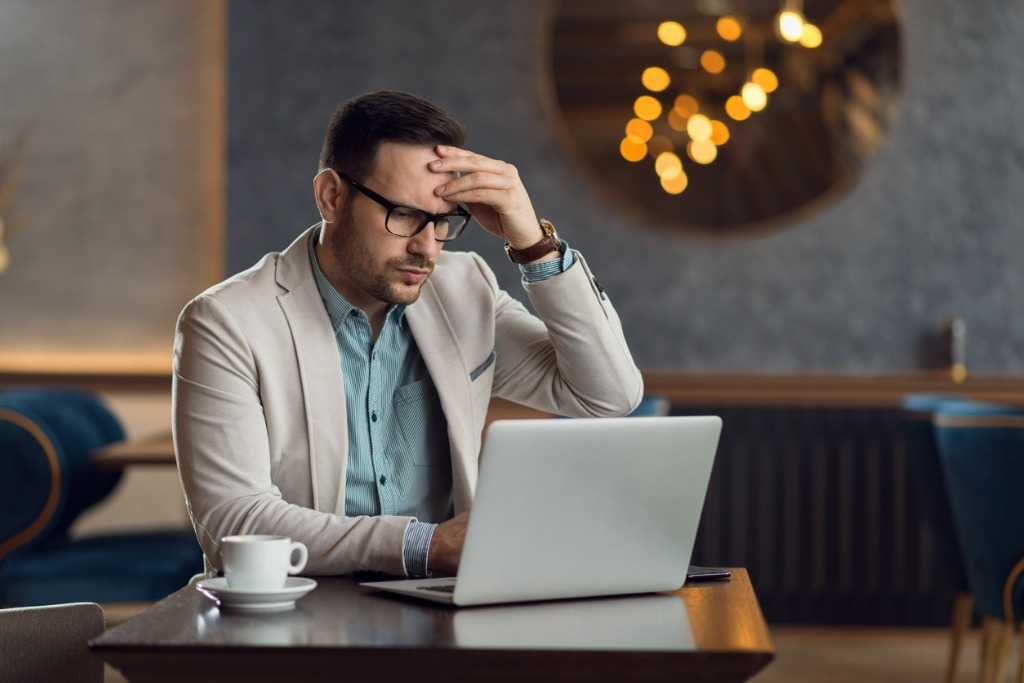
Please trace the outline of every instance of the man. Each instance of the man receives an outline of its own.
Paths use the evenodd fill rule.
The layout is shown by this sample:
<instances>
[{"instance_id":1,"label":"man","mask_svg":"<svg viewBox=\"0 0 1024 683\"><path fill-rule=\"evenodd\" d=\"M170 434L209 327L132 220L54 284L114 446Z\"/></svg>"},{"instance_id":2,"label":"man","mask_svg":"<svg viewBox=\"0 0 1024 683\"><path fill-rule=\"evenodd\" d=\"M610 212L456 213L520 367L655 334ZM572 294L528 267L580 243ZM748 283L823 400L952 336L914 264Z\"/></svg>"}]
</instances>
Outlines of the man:
<instances>
[{"instance_id":1,"label":"man","mask_svg":"<svg viewBox=\"0 0 1024 683\"><path fill-rule=\"evenodd\" d=\"M178 320L174 358L174 440L181 479L193 524L210 567L219 567L218 540L231 534L279 534L303 542L310 550L306 574L378 571L401 575L455 572L477 477L482 428L492 395L568 416L615 416L629 413L641 400L642 379L629 354L616 313L581 256L558 239L549 221L539 221L515 167L462 149L463 127L431 103L406 93L386 91L362 95L338 107L329 125L313 190L322 221L303 232L291 246L207 291L188 304ZM525 288L539 318L499 288L491 270L477 254L441 251L466 228L470 212L483 228L503 240L510 259L520 264Z\"/></svg>"}]
</instances>

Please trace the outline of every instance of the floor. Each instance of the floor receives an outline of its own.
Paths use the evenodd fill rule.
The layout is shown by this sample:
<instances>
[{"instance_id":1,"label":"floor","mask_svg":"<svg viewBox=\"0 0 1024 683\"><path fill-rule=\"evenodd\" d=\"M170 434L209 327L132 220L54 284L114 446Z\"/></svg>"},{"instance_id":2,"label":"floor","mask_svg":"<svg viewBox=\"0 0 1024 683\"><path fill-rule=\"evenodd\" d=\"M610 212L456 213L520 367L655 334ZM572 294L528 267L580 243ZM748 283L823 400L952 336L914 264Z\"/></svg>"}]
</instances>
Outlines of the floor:
<instances>
[{"instance_id":1,"label":"floor","mask_svg":"<svg viewBox=\"0 0 1024 683\"><path fill-rule=\"evenodd\" d=\"M772 627L771 632L777 653L775 660L753 679L753 683L944 683L948 652L948 633L943 629L898 629L798 628ZM975 632L968 636L962 655L958 683L972 683L977 680L979 635ZM121 683L125 680L115 671L108 668L105 683ZM1016 668L1016 659L1012 647L1007 674Z\"/></svg>"},{"instance_id":2,"label":"floor","mask_svg":"<svg viewBox=\"0 0 1024 683\"><path fill-rule=\"evenodd\" d=\"M773 627L770 632L776 648L776 659L754 679L751 683L855 683L944 683L949 649L948 631L939 629L860 629L825 627L814 628L804 627L795 628ZM968 636L961 655L958 683L978 681L980 635L975 632ZM1011 658L1010 665L1015 667L1016 658Z\"/></svg>"}]
</instances>

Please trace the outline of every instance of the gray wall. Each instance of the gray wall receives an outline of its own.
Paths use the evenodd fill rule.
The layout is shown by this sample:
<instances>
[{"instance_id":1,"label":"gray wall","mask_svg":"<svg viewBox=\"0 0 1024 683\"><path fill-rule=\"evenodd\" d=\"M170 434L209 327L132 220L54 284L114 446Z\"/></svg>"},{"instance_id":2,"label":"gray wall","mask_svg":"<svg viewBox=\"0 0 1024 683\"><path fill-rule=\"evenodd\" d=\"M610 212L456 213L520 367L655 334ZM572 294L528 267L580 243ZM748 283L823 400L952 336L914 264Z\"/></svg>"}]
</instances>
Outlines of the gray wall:
<instances>
[{"instance_id":1,"label":"gray wall","mask_svg":"<svg viewBox=\"0 0 1024 683\"><path fill-rule=\"evenodd\" d=\"M467 147L517 164L540 214L552 219L572 245L584 252L617 305L639 364L645 368L746 371L898 371L922 367L922 347L947 315L959 315L968 323L968 365L975 371L1024 372L1021 263L1024 259L1024 127L1018 125L1024 102L1024 3L1001 0L899 0L904 16L905 89L899 118L881 152L852 191L817 215L785 230L720 240L667 232L624 213L578 176L546 118L536 71L542 1L484 2L477 0L380 0L374 3L249 0L230 3L228 270L243 269L267 251L282 249L300 229L318 219L310 189L324 128L333 108L345 98L373 89L399 87L429 97L461 119L471 132ZM507 289L517 294L517 271L503 259L499 241L477 233L458 244L486 255Z\"/></svg>"},{"instance_id":2,"label":"gray wall","mask_svg":"<svg viewBox=\"0 0 1024 683\"><path fill-rule=\"evenodd\" d=\"M11 268L0 276L0 363L23 370L27 354L36 369L73 369L91 364L84 357L103 359L103 368L168 368L175 317L189 298L221 276L224 191L224 39L226 16L223 1L193 0L130 2L123 0L1 0L0 5L0 135L9 144L23 131L28 137L23 180L14 197L13 212L27 215L29 226L10 237Z\"/></svg>"}]
</instances>

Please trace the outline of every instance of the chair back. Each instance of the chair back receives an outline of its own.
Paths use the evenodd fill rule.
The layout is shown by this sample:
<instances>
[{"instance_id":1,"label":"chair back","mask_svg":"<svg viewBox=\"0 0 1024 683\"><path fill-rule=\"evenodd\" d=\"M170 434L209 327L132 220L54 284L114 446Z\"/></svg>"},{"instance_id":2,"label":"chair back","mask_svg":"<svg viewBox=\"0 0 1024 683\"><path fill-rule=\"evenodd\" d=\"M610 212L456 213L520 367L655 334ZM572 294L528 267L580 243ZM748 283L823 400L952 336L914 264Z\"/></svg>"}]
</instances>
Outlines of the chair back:
<instances>
[{"instance_id":1,"label":"chair back","mask_svg":"<svg viewBox=\"0 0 1024 683\"><path fill-rule=\"evenodd\" d=\"M103 633L105 624L102 610L97 603L76 603L37 607L24 607L0 610L0 683L32 681L58 681L70 683L102 683L104 676L103 661L90 650L88 642Z\"/></svg>"},{"instance_id":2,"label":"chair back","mask_svg":"<svg viewBox=\"0 0 1024 683\"><path fill-rule=\"evenodd\" d=\"M642 397L641 401L638 405L629 415L631 417L645 417L666 416L670 413L671 405L670 401L664 396L656 394L647 394Z\"/></svg>"},{"instance_id":3,"label":"chair back","mask_svg":"<svg viewBox=\"0 0 1024 683\"><path fill-rule=\"evenodd\" d=\"M912 487L919 500L925 523L930 530L935 549L935 555L942 564L940 573L948 577L953 588L958 592L968 592L968 585L950 509L949 497L939 459L932 421L934 410L941 404L949 401L964 400L964 396L954 394L921 393L904 396L901 402L901 424L906 448L907 468Z\"/></svg>"},{"instance_id":4,"label":"chair back","mask_svg":"<svg viewBox=\"0 0 1024 683\"><path fill-rule=\"evenodd\" d=\"M1004 406L971 402L954 402L941 404L934 415L934 429L945 482L949 493L952 515L963 557L967 576L978 612L991 617L1004 617L1004 588L1013 568L1024 556L1024 430L1024 412ZM1008 590L1018 621L1024 611L1024 580L1017 580Z\"/></svg>"}]
</instances>

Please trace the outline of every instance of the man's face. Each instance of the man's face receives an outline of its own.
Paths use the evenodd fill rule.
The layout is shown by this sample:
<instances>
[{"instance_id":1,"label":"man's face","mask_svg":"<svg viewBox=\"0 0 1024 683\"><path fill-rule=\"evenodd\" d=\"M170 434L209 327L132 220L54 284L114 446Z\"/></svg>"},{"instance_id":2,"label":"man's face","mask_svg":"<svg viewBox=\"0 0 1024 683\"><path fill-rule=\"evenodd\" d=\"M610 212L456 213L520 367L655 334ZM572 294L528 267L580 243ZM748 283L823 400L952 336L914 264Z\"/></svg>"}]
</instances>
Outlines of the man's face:
<instances>
[{"instance_id":1,"label":"man's face","mask_svg":"<svg viewBox=\"0 0 1024 683\"><path fill-rule=\"evenodd\" d=\"M367 312L384 304L411 304L417 300L422 286L432 271L442 245L434 239L434 226L430 224L414 237L402 237L391 234L385 228L386 209L348 185L348 194L339 223L331 226L330 252L334 260L332 282L351 304ZM432 148L385 142L380 146L374 170L361 184L395 203L417 208L433 213L444 213L454 209L455 205L436 196L433 189L451 179L452 175L431 172L426 165L438 157Z\"/></svg>"}]
</instances>

